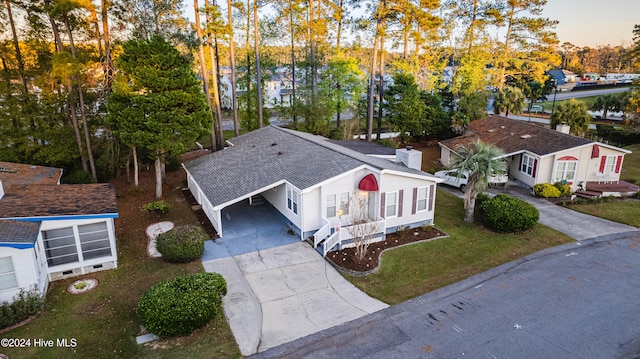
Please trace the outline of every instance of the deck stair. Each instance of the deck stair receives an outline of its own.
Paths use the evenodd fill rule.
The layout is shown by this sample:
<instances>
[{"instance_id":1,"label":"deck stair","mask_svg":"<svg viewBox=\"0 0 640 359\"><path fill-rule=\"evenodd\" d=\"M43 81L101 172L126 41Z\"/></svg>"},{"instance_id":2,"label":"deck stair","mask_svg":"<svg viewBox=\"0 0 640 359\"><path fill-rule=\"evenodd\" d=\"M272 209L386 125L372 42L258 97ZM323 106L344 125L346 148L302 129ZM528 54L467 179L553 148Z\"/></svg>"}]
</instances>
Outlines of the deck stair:
<instances>
[{"instance_id":1,"label":"deck stair","mask_svg":"<svg viewBox=\"0 0 640 359\"><path fill-rule=\"evenodd\" d=\"M590 190L581 190L583 191L578 191L574 192L574 195L578 196L577 197L589 199L600 197L602 196L602 192L598 191Z\"/></svg>"}]
</instances>

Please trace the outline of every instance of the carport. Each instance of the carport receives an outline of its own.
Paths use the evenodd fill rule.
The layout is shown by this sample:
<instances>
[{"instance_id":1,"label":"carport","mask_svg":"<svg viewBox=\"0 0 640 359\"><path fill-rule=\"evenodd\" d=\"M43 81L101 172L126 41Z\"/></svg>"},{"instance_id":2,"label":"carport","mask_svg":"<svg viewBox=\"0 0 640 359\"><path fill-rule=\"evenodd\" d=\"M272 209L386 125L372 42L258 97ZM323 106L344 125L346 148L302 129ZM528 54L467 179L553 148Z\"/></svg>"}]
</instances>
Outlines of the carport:
<instances>
[{"instance_id":1,"label":"carport","mask_svg":"<svg viewBox=\"0 0 640 359\"><path fill-rule=\"evenodd\" d=\"M291 231L284 217L267 202L251 205L247 199L226 207L222 210L221 221L224 228L224 237L205 242L205 251L202 257L203 261L234 256L293 243L300 241L300 237Z\"/></svg>"}]
</instances>

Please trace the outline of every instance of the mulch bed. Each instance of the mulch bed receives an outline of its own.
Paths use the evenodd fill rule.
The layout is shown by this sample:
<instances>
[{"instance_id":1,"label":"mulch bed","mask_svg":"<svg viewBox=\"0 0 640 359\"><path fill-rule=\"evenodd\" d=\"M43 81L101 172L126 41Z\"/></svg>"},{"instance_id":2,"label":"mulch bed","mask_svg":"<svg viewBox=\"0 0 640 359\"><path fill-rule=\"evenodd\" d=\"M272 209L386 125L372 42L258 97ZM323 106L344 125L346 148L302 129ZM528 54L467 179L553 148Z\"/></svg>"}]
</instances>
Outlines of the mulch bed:
<instances>
[{"instance_id":1,"label":"mulch bed","mask_svg":"<svg viewBox=\"0 0 640 359\"><path fill-rule=\"evenodd\" d=\"M380 256L384 250L405 245L429 240L447 235L435 227L421 228L409 229L386 235L386 239L383 241L372 243L369 248L366 258L359 262L355 258L355 248L346 248L341 250L328 253L326 258L338 267L357 273L365 273L376 269L379 265Z\"/></svg>"}]
</instances>

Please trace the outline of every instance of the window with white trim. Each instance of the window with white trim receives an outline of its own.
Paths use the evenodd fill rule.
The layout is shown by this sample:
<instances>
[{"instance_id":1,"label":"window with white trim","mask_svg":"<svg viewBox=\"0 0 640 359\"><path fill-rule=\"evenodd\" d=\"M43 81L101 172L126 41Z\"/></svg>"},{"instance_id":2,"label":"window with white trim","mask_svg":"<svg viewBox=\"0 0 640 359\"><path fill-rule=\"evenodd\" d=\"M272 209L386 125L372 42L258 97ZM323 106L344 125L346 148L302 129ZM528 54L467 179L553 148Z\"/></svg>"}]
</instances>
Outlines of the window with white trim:
<instances>
[{"instance_id":1,"label":"window with white trim","mask_svg":"<svg viewBox=\"0 0 640 359\"><path fill-rule=\"evenodd\" d=\"M87 260L102 257L111 256L111 249L108 230L106 222L101 222L84 225L78 225L78 232L82 253L83 260Z\"/></svg>"},{"instance_id":2,"label":"window with white trim","mask_svg":"<svg viewBox=\"0 0 640 359\"><path fill-rule=\"evenodd\" d=\"M339 194L331 194L327 195L326 199L326 217L331 218L336 217L340 215L345 215L349 213L349 204L350 192L343 192Z\"/></svg>"},{"instance_id":3,"label":"window with white trim","mask_svg":"<svg viewBox=\"0 0 640 359\"><path fill-rule=\"evenodd\" d=\"M577 166L578 162L576 161L566 161L558 161L556 165L555 181L560 181L564 180L569 181L574 181L575 179Z\"/></svg>"},{"instance_id":4,"label":"window with white trim","mask_svg":"<svg viewBox=\"0 0 640 359\"><path fill-rule=\"evenodd\" d=\"M416 204L417 208L416 209L418 212L427 210L428 206L428 187L420 187L417 189L417 193Z\"/></svg>"},{"instance_id":5,"label":"window with white trim","mask_svg":"<svg viewBox=\"0 0 640 359\"><path fill-rule=\"evenodd\" d=\"M4 257L0 259L0 291L17 288L18 286L12 259L11 257Z\"/></svg>"},{"instance_id":6,"label":"window with white trim","mask_svg":"<svg viewBox=\"0 0 640 359\"><path fill-rule=\"evenodd\" d=\"M530 176L533 176L534 164L535 159L532 157L526 154L522 154L522 161L521 172L522 172Z\"/></svg>"},{"instance_id":7,"label":"window with white trim","mask_svg":"<svg viewBox=\"0 0 640 359\"><path fill-rule=\"evenodd\" d=\"M327 194L326 211L326 217L328 218L332 218L337 216L336 199L336 194L329 194L328 196Z\"/></svg>"},{"instance_id":8,"label":"window with white trim","mask_svg":"<svg viewBox=\"0 0 640 359\"><path fill-rule=\"evenodd\" d=\"M604 171L604 173L614 173L615 171L616 164L617 158L619 156L613 155L609 155L607 156L606 157L606 161Z\"/></svg>"},{"instance_id":9,"label":"window with white trim","mask_svg":"<svg viewBox=\"0 0 640 359\"><path fill-rule=\"evenodd\" d=\"M397 214L397 205L398 193L396 192L387 192L385 196L386 203L385 204L385 216L386 218L391 217L395 217Z\"/></svg>"},{"instance_id":10,"label":"window with white trim","mask_svg":"<svg viewBox=\"0 0 640 359\"><path fill-rule=\"evenodd\" d=\"M298 201L299 195L297 191L290 187L287 187L287 208L295 214L298 214Z\"/></svg>"},{"instance_id":11,"label":"window with white trim","mask_svg":"<svg viewBox=\"0 0 640 359\"><path fill-rule=\"evenodd\" d=\"M43 231L44 244L48 265L53 266L65 264L79 261L73 227L68 227L53 230Z\"/></svg>"}]
</instances>

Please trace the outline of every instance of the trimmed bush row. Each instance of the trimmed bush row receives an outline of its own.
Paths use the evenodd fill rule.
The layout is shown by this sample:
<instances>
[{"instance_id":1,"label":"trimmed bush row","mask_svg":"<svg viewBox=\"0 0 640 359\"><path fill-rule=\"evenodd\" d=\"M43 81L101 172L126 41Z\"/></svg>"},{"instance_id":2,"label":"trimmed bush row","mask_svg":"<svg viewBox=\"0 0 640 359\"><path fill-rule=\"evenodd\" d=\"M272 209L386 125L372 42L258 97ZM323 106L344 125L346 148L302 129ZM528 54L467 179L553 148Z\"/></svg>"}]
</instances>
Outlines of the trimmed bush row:
<instances>
[{"instance_id":1,"label":"trimmed bush row","mask_svg":"<svg viewBox=\"0 0 640 359\"><path fill-rule=\"evenodd\" d=\"M499 194L492 198L484 200L480 206L485 225L494 230L499 232L510 233L526 230L532 228L539 221L539 211L532 205L520 199L503 194Z\"/></svg>"},{"instance_id":2,"label":"trimmed bush row","mask_svg":"<svg viewBox=\"0 0 640 359\"><path fill-rule=\"evenodd\" d=\"M194 275L181 276L169 281L164 281L150 288L141 298L137 307L137 312L146 328L153 333L161 337L185 336L207 325L210 320L221 313L222 303L222 298L227 292L227 283L219 273L199 273Z\"/></svg>"},{"instance_id":3,"label":"trimmed bush row","mask_svg":"<svg viewBox=\"0 0 640 359\"><path fill-rule=\"evenodd\" d=\"M44 304L44 299L37 289L32 289L34 290L28 291L22 290L14 299L12 303L4 302L0 305L0 329L3 329L19 323L34 315L40 311Z\"/></svg>"},{"instance_id":4,"label":"trimmed bush row","mask_svg":"<svg viewBox=\"0 0 640 359\"><path fill-rule=\"evenodd\" d=\"M178 226L168 231L157 236L156 241L156 249L162 254L162 258L166 261L174 263L184 263L193 261L201 257L204 252L204 242L208 237L202 228L198 226L188 226Z\"/></svg>"}]
</instances>

